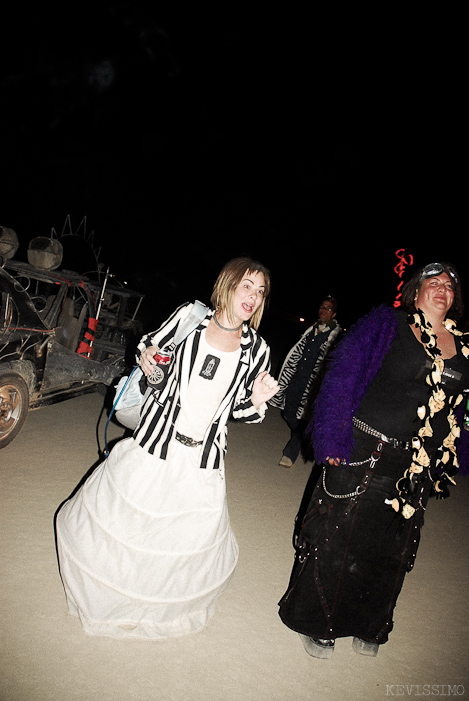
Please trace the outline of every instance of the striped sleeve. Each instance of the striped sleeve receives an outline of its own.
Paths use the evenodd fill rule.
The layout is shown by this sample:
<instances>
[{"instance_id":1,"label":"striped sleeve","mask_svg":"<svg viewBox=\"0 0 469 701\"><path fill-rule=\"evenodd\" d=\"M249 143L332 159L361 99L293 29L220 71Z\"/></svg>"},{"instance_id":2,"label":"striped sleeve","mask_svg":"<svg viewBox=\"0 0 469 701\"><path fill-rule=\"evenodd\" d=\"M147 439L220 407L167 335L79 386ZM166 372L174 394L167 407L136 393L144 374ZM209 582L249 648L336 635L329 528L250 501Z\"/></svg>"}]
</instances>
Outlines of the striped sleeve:
<instances>
[{"instance_id":1,"label":"striped sleeve","mask_svg":"<svg viewBox=\"0 0 469 701\"><path fill-rule=\"evenodd\" d=\"M256 377L261 373L265 371L270 372L270 349L266 342L256 333L251 355L251 359L250 366L243 382L240 386L237 392L232 413L233 418L244 423L259 423L264 419L268 404L264 403L257 409L253 405L251 399L253 384Z\"/></svg>"},{"instance_id":2,"label":"striped sleeve","mask_svg":"<svg viewBox=\"0 0 469 701\"><path fill-rule=\"evenodd\" d=\"M303 334L297 343L290 349L285 358L281 367L278 380L279 384L279 390L276 395L269 400L269 405L281 409L285 409L285 397L286 391L296 371L304 350L305 345L308 339L309 335L314 329L314 325L308 328Z\"/></svg>"},{"instance_id":3,"label":"striped sleeve","mask_svg":"<svg viewBox=\"0 0 469 701\"><path fill-rule=\"evenodd\" d=\"M136 359L138 364L140 356L147 347L155 346L161 349L168 345L174 337L180 323L189 313L193 305L190 303L186 303L175 310L173 313L157 330L143 336L138 345L136 351Z\"/></svg>"}]
</instances>

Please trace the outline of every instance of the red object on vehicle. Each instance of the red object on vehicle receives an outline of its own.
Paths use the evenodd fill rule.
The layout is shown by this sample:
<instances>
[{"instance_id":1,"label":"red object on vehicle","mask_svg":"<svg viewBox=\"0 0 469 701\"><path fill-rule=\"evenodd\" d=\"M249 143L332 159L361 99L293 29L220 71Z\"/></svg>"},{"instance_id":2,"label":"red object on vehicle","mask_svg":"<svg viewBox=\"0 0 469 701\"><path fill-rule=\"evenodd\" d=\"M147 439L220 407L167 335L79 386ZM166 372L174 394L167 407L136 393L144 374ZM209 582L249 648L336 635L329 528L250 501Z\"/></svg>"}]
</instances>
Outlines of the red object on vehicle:
<instances>
[{"instance_id":1,"label":"red object on vehicle","mask_svg":"<svg viewBox=\"0 0 469 701\"><path fill-rule=\"evenodd\" d=\"M87 357L91 357L92 348L92 344L95 338L95 334L97 327L98 323L98 319L90 317L89 316L87 329L85 333L82 341L81 341L77 350L77 354Z\"/></svg>"}]
</instances>

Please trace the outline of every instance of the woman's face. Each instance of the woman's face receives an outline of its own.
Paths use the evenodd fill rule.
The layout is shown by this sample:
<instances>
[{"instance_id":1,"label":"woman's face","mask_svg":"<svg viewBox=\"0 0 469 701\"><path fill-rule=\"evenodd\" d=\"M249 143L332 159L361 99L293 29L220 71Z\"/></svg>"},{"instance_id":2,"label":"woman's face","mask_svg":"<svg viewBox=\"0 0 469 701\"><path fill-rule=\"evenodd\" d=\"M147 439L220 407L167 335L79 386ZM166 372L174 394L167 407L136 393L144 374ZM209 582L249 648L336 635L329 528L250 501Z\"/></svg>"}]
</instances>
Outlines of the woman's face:
<instances>
[{"instance_id":1,"label":"woman's face","mask_svg":"<svg viewBox=\"0 0 469 701\"><path fill-rule=\"evenodd\" d=\"M418 291L415 306L423 311L428 313L437 312L446 315L452 306L454 298L454 293L450 277L446 273L442 273L433 277L424 279Z\"/></svg>"},{"instance_id":2,"label":"woman's face","mask_svg":"<svg viewBox=\"0 0 469 701\"><path fill-rule=\"evenodd\" d=\"M241 281L236 288L233 294L231 306L233 316L240 322L248 322L261 305L264 299L265 291L265 281L263 273L259 272L249 273L247 270L245 276Z\"/></svg>"}]
</instances>

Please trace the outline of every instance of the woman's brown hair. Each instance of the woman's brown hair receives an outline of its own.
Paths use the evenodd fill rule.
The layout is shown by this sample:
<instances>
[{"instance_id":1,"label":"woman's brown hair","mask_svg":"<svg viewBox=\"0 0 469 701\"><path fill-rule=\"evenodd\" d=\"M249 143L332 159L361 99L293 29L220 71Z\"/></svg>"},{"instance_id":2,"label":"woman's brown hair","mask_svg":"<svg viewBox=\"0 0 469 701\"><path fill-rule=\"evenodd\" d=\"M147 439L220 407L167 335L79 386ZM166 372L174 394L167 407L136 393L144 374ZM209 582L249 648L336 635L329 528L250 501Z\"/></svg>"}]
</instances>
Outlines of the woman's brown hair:
<instances>
[{"instance_id":1,"label":"woman's brown hair","mask_svg":"<svg viewBox=\"0 0 469 701\"><path fill-rule=\"evenodd\" d=\"M226 311L229 319L231 320L232 314L232 298L234 292L242 280L250 274L262 273L264 277L265 287L265 291L262 302L249 321L249 325L257 330L260 324L268 296L270 292L270 272L264 265L248 257L239 257L228 262L221 271L215 283L210 301L213 306L216 310Z\"/></svg>"},{"instance_id":2,"label":"woman's brown hair","mask_svg":"<svg viewBox=\"0 0 469 701\"><path fill-rule=\"evenodd\" d=\"M454 298L452 306L449 311L447 316L457 322L462 316L464 312L464 304L459 275L455 269L450 263L442 262L437 264L433 264L434 266L440 266L444 272L448 275L451 281L454 293ZM434 276L439 273L430 274L426 274L426 270L432 268L432 263L417 270L414 274L404 286L401 299L404 309L411 310L414 306L416 295L424 279Z\"/></svg>"}]
</instances>

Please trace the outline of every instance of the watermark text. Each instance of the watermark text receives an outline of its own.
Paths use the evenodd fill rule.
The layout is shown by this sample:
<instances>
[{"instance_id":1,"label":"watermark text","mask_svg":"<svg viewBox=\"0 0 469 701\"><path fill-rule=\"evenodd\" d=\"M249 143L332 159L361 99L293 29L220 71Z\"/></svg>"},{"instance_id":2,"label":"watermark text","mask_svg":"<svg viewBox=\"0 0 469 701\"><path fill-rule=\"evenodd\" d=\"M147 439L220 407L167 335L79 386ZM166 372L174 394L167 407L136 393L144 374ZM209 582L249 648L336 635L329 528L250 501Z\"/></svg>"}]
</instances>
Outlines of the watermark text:
<instances>
[{"instance_id":1,"label":"watermark text","mask_svg":"<svg viewBox=\"0 0 469 701\"><path fill-rule=\"evenodd\" d=\"M394 685L386 685L386 696L425 696L460 697L465 695L465 689L463 685L454 685L424 684L398 684Z\"/></svg>"}]
</instances>

